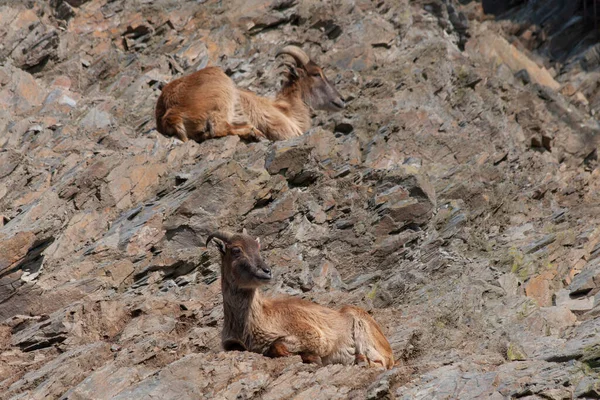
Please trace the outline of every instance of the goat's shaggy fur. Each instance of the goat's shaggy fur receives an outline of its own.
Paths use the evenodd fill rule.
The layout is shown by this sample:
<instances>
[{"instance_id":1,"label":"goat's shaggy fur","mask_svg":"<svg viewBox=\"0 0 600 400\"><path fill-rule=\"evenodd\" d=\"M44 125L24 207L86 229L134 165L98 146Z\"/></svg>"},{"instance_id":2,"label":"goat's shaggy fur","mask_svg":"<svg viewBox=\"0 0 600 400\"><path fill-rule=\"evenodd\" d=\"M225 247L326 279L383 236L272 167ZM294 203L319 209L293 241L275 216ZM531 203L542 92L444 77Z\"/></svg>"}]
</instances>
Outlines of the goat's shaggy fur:
<instances>
[{"instance_id":1,"label":"goat's shaggy fur","mask_svg":"<svg viewBox=\"0 0 600 400\"><path fill-rule=\"evenodd\" d=\"M302 135L311 125L310 109L341 110L344 106L344 102L337 91L324 75L322 69L313 62L309 58L302 50L294 46L287 46L279 51L278 55L286 54L294 58L296 66L290 65L287 80L274 100L261 97L247 90L238 89L230 78L218 67L209 67L175 80L166 85L158 99L155 111L157 130L164 135L176 137L183 141L190 139L200 142L207 139L229 135L237 135L245 139L258 139L264 137L270 140L282 140Z\"/></svg>"},{"instance_id":2,"label":"goat's shaggy fur","mask_svg":"<svg viewBox=\"0 0 600 400\"><path fill-rule=\"evenodd\" d=\"M337 311L314 303L293 297L279 298L264 298L257 289L271 280L271 270L264 262L260 254L260 242L245 233L235 234L224 232L215 232L208 237L207 244L214 238L219 239L218 245L222 255L222 288L224 311L224 325L222 333L222 342L225 350L246 350L263 354L270 357L282 357L296 354L301 356L302 361L323 364L340 363L345 365L360 364L390 368L395 364L391 347L377 323L367 312L358 307L346 305Z\"/></svg>"}]
</instances>

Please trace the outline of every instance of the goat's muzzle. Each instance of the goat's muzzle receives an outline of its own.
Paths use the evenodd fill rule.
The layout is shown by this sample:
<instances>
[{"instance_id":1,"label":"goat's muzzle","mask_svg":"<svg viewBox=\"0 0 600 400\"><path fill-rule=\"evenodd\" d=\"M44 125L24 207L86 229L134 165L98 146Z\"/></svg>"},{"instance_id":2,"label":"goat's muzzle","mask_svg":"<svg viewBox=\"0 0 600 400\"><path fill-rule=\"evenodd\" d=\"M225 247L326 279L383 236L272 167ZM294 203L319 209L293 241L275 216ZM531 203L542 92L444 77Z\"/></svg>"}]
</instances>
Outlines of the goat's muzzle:
<instances>
[{"instance_id":1,"label":"goat's muzzle","mask_svg":"<svg viewBox=\"0 0 600 400\"><path fill-rule=\"evenodd\" d=\"M336 108L340 109L340 110L345 108L345 103L343 99L339 98L337 99L331 101L331 102Z\"/></svg>"},{"instance_id":2,"label":"goat's muzzle","mask_svg":"<svg viewBox=\"0 0 600 400\"><path fill-rule=\"evenodd\" d=\"M268 281L272 279L272 273L271 268L265 265L261 266L257 269L256 277L261 280Z\"/></svg>"}]
</instances>

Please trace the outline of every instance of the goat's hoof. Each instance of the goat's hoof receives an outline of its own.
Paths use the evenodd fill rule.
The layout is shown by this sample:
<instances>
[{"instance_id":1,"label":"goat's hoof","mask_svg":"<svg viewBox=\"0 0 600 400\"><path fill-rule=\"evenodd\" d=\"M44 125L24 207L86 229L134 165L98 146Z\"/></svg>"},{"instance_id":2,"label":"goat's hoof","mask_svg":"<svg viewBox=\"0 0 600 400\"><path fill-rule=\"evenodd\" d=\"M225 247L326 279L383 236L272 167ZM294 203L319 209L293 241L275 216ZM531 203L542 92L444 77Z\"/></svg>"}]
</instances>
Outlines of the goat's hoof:
<instances>
[{"instance_id":1,"label":"goat's hoof","mask_svg":"<svg viewBox=\"0 0 600 400\"><path fill-rule=\"evenodd\" d=\"M365 355L361 354L357 354L355 357L355 361L356 365L363 367L368 367L369 365L369 361L367 357Z\"/></svg>"},{"instance_id":2,"label":"goat's hoof","mask_svg":"<svg viewBox=\"0 0 600 400\"><path fill-rule=\"evenodd\" d=\"M222 345L224 350L227 351L247 351L246 347L241 341L233 339L229 339L224 341L223 341Z\"/></svg>"},{"instance_id":3,"label":"goat's hoof","mask_svg":"<svg viewBox=\"0 0 600 400\"><path fill-rule=\"evenodd\" d=\"M300 353L301 358L303 362L303 363L312 364L322 365L322 362L321 357L315 354L307 353Z\"/></svg>"},{"instance_id":4,"label":"goat's hoof","mask_svg":"<svg viewBox=\"0 0 600 400\"><path fill-rule=\"evenodd\" d=\"M259 130L253 127L249 135L248 134L249 138L250 139L258 142L262 140L266 140L266 138L264 134Z\"/></svg>"},{"instance_id":5,"label":"goat's hoof","mask_svg":"<svg viewBox=\"0 0 600 400\"><path fill-rule=\"evenodd\" d=\"M267 357L272 358L283 357L287 357L292 355L293 354L288 351L287 347L281 339L279 339L274 342L273 342L269 348L264 354Z\"/></svg>"}]
</instances>

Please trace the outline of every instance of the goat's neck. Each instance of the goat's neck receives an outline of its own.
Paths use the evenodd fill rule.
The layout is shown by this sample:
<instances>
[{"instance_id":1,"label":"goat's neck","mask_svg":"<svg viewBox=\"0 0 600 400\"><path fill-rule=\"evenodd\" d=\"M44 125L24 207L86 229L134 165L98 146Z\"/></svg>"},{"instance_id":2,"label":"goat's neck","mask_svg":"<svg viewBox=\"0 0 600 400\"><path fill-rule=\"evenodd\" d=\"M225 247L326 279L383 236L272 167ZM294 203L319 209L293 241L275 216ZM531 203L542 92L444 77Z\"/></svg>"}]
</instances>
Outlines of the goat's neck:
<instances>
[{"instance_id":1,"label":"goat's neck","mask_svg":"<svg viewBox=\"0 0 600 400\"><path fill-rule=\"evenodd\" d=\"M257 289L242 289L223 280L222 284L224 315L224 324L223 333L224 339L229 338L243 340L248 347L249 345L249 324L253 321L261 317L263 300Z\"/></svg>"},{"instance_id":2,"label":"goat's neck","mask_svg":"<svg viewBox=\"0 0 600 400\"><path fill-rule=\"evenodd\" d=\"M307 96L302 85L297 81L285 84L277 95L276 102L282 112L295 122L303 133L311 127L311 121L310 108L307 104L306 100Z\"/></svg>"}]
</instances>

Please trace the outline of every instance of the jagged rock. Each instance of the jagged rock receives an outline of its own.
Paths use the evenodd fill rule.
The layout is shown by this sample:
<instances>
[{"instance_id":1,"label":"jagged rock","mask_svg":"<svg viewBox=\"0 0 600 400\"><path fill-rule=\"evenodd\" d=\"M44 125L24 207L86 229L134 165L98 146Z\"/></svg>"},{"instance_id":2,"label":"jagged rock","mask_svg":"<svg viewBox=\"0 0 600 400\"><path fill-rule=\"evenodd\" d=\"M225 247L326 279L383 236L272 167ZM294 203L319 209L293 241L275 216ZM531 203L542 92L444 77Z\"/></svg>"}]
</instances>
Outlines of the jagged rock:
<instances>
[{"instance_id":1,"label":"jagged rock","mask_svg":"<svg viewBox=\"0 0 600 400\"><path fill-rule=\"evenodd\" d=\"M434 373L422 376L419 381L412 383L406 388L401 388L397 393L397 397L402 399L417 398L426 398L430 396L447 396L453 398L461 397L466 399L487 398L492 398L498 394L503 397L533 395L544 397L551 396L568 396L571 392L569 388L572 384L569 379L569 373L575 373L575 368L571 367L566 370L558 364L549 363L541 361L513 362L500 366L497 371L489 372L481 371L461 371L460 366L450 366L437 369ZM409 387L415 385L414 389ZM421 385L416 386L417 382Z\"/></svg>"},{"instance_id":2,"label":"jagged rock","mask_svg":"<svg viewBox=\"0 0 600 400\"><path fill-rule=\"evenodd\" d=\"M600 396L600 381L592 376L586 376L578 383L572 395L576 398L596 398Z\"/></svg>"},{"instance_id":3,"label":"jagged rock","mask_svg":"<svg viewBox=\"0 0 600 400\"><path fill-rule=\"evenodd\" d=\"M507 350L507 359L510 361L523 361L527 359L527 356L519 345L514 343L510 343Z\"/></svg>"},{"instance_id":4,"label":"jagged rock","mask_svg":"<svg viewBox=\"0 0 600 400\"><path fill-rule=\"evenodd\" d=\"M579 297L583 295L596 294L592 292L597 292L596 288L600 288L600 259L597 258L586 265L580 273L574 278L569 287L569 295L572 297Z\"/></svg>"},{"instance_id":5,"label":"jagged rock","mask_svg":"<svg viewBox=\"0 0 600 400\"><path fill-rule=\"evenodd\" d=\"M528 296L536 300L537 304L541 306L550 306L552 303L552 291L550 286L552 281L556 275L553 271L549 271L541 274L532 278L527 284L526 288L525 288L527 296Z\"/></svg>"},{"instance_id":6,"label":"jagged rock","mask_svg":"<svg viewBox=\"0 0 600 400\"><path fill-rule=\"evenodd\" d=\"M477 2L434 1L322 2L314 0L152 1L33 0L22 3L4 1L0 7L0 312L0 393L12 399L103 399L157 396L167 398L295 398L318 399L379 398L561 398L597 396L599 298L598 288L600 176L597 154L597 47L577 48L557 66L533 48L564 48L563 39L544 42L543 35L554 20L525 26L513 20L482 21ZM276 277L264 296L295 295L336 309L347 303L364 307L380 324L399 362L391 371L336 365L324 367L303 364L298 356L271 360L255 353L221 351L220 332L223 318L219 252L204 243L214 229L242 230L260 238L263 256ZM268 96L277 91L284 76L275 49L289 43L303 46L345 97L347 108L339 113L314 112L312 129L289 141L246 143L233 136L195 143L164 137L154 127L154 105L162 87L173 79L209 65L222 67L238 86ZM523 86L513 74L524 68L532 82ZM573 23L563 38L571 38L582 26Z\"/></svg>"},{"instance_id":7,"label":"jagged rock","mask_svg":"<svg viewBox=\"0 0 600 400\"><path fill-rule=\"evenodd\" d=\"M24 375L22 379L12 384L7 393L16 397L26 397L32 399L36 399L59 398L70 387L80 381L95 368L101 365L108 360L111 356L108 344L101 342L77 347L61 355L45 365L41 368ZM72 368L70 362L75 362L78 368Z\"/></svg>"},{"instance_id":8,"label":"jagged rock","mask_svg":"<svg viewBox=\"0 0 600 400\"><path fill-rule=\"evenodd\" d=\"M3 274L10 272L11 268L24 258L34 243L36 235L31 232L20 232L11 237L0 237L2 241L3 245L0 251L0 272Z\"/></svg>"},{"instance_id":9,"label":"jagged rock","mask_svg":"<svg viewBox=\"0 0 600 400\"><path fill-rule=\"evenodd\" d=\"M582 322L569 336L567 340L562 342L561 347L541 349L538 352L537 357L545 360L557 362L563 362L571 360L578 360L585 363L592 368L597 368L600 357L600 340L598 337L600 322L597 318Z\"/></svg>"},{"instance_id":10,"label":"jagged rock","mask_svg":"<svg viewBox=\"0 0 600 400\"><path fill-rule=\"evenodd\" d=\"M272 152L268 156L265 162L265 167L269 173L273 174L278 173L283 170L287 180L292 184L306 186L314 181L318 178L318 174L313 166L311 169L311 157L312 148L296 146L290 148L286 145L280 145L276 144Z\"/></svg>"},{"instance_id":11,"label":"jagged rock","mask_svg":"<svg viewBox=\"0 0 600 400\"><path fill-rule=\"evenodd\" d=\"M40 106L44 100L45 96L45 89L28 73L13 67L9 67L3 66L0 70L5 70L11 77L9 82L0 88L0 111L6 111L13 112L17 115L30 111L36 107Z\"/></svg>"},{"instance_id":12,"label":"jagged rock","mask_svg":"<svg viewBox=\"0 0 600 400\"><path fill-rule=\"evenodd\" d=\"M570 295L569 291L564 289L557 292L555 301L557 306L564 306L568 308L572 311L584 312L591 310L594 306L594 297L572 298Z\"/></svg>"},{"instance_id":13,"label":"jagged rock","mask_svg":"<svg viewBox=\"0 0 600 400\"><path fill-rule=\"evenodd\" d=\"M545 68L541 68L516 48L502 38L500 38L492 34L478 34L478 38L467 45L473 46L473 50L483 52L487 57L500 60L509 66L515 73L522 70L527 71L528 75L532 81L556 90L560 89L560 86Z\"/></svg>"}]
</instances>

